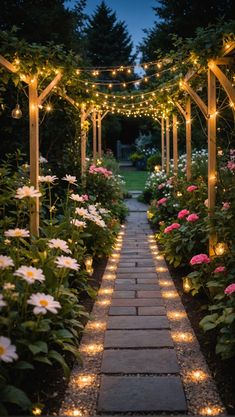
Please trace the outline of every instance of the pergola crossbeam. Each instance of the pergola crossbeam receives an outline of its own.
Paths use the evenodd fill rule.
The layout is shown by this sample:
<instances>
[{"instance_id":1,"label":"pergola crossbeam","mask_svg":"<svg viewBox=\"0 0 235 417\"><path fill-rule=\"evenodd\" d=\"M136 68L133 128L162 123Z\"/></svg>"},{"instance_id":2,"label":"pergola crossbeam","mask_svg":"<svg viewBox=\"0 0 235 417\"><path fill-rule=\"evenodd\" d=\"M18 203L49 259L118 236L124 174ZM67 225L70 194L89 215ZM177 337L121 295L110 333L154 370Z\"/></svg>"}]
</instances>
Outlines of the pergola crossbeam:
<instances>
[{"instance_id":1,"label":"pergola crossbeam","mask_svg":"<svg viewBox=\"0 0 235 417\"><path fill-rule=\"evenodd\" d=\"M217 78L224 89L226 93L229 98L230 101L234 106L235 102L235 90L231 82L230 81L218 66L213 62L209 62L208 65L209 68Z\"/></svg>"}]
</instances>

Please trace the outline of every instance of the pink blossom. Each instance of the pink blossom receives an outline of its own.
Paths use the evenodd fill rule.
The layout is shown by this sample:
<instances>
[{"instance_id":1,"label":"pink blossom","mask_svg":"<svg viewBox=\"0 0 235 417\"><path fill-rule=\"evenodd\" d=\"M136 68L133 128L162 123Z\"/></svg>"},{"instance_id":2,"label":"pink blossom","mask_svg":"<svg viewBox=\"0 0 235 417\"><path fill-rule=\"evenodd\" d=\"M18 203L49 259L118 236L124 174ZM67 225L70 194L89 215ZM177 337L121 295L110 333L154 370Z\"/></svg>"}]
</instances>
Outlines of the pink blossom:
<instances>
[{"instance_id":1,"label":"pink blossom","mask_svg":"<svg viewBox=\"0 0 235 417\"><path fill-rule=\"evenodd\" d=\"M203 254L198 254L200 255L196 255L191 258L190 263L192 265L206 263L210 263L211 261L209 257L207 256L209 255Z\"/></svg>"},{"instance_id":2,"label":"pink blossom","mask_svg":"<svg viewBox=\"0 0 235 417\"><path fill-rule=\"evenodd\" d=\"M230 149L230 155L235 155L235 149Z\"/></svg>"},{"instance_id":3,"label":"pink blossom","mask_svg":"<svg viewBox=\"0 0 235 417\"><path fill-rule=\"evenodd\" d=\"M83 201L88 201L89 200L89 196L86 194L80 196L83 198Z\"/></svg>"},{"instance_id":4,"label":"pink blossom","mask_svg":"<svg viewBox=\"0 0 235 417\"><path fill-rule=\"evenodd\" d=\"M89 173L92 174L101 174L106 177L108 178L108 177L112 176L112 171L110 171L103 167L96 167L95 165L91 165L89 169Z\"/></svg>"},{"instance_id":5,"label":"pink blossom","mask_svg":"<svg viewBox=\"0 0 235 417\"><path fill-rule=\"evenodd\" d=\"M227 164L227 168L231 171L235 171L235 162L231 161L230 160Z\"/></svg>"},{"instance_id":6,"label":"pink blossom","mask_svg":"<svg viewBox=\"0 0 235 417\"><path fill-rule=\"evenodd\" d=\"M181 219L188 215L189 215L190 212L186 209L184 209L179 212L177 217L179 218L177 219Z\"/></svg>"},{"instance_id":7,"label":"pink blossom","mask_svg":"<svg viewBox=\"0 0 235 417\"><path fill-rule=\"evenodd\" d=\"M165 187L165 183L162 183L158 185L158 190L160 190Z\"/></svg>"},{"instance_id":8,"label":"pink blossom","mask_svg":"<svg viewBox=\"0 0 235 417\"><path fill-rule=\"evenodd\" d=\"M231 284L225 288L224 293L228 295L229 295L235 292L235 283L233 283Z\"/></svg>"},{"instance_id":9,"label":"pink blossom","mask_svg":"<svg viewBox=\"0 0 235 417\"><path fill-rule=\"evenodd\" d=\"M191 214L185 219L189 222L194 222L198 220L199 218L200 217L196 214L194 213Z\"/></svg>"},{"instance_id":10,"label":"pink blossom","mask_svg":"<svg viewBox=\"0 0 235 417\"><path fill-rule=\"evenodd\" d=\"M230 208L230 206L231 206L229 202L222 202L223 205L222 210L226 210Z\"/></svg>"},{"instance_id":11,"label":"pink blossom","mask_svg":"<svg viewBox=\"0 0 235 417\"><path fill-rule=\"evenodd\" d=\"M174 223L164 229L164 233L169 233L176 229L179 229L180 228L180 224L178 223Z\"/></svg>"},{"instance_id":12,"label":"pink blossom","mask_svg":"<svg viewBox=\"0 0 235 417\"><path fill-rule=\"evenodd\" d=\"M168 199L165 197L161 198L161 199L157 201L157 205L160 206L158 205L162 205L166 203Z\"/></svg>"},{"instance_id":13,"label":"pink blossom","mask_svg":"<svg viewBox=\"0 0 235 417\"><path fill-rule=\"evenodd\" d=\"M198 187L194 185L190 185L192 186L188 186L187 189L188 192L192 192L196 190L197 188L198 190Z\"/></svg>"},{"instance_id":14,"label":"pink blossom","mask_svg":"<svg viewBox=\"0 0 235 417\"><path fill-rule=\"evenodd\" d=\"M217 266L213 272L214 273L219 273L226 272L226 267L224 266L218 266L218 268Z\"/></svg>"}]
</instances>

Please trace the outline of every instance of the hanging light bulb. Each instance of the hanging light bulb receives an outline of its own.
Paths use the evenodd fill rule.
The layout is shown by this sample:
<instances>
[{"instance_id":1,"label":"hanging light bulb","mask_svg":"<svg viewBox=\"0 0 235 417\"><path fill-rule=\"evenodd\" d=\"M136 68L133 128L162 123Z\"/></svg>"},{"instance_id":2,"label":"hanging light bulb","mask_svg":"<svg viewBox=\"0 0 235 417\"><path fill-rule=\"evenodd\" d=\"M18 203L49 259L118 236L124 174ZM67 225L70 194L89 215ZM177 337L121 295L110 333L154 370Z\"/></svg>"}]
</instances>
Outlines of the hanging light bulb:
<instances>
[{"instance_id":1,"label":"hanging light bulb","mask_svg":"<svg viewBox=\"0 0 235 417\"><path fill-rule=\"evenodd\" d=\"M12 109L11 116L16 119L20 119L22 116L22 112L20 108L20 105L18 104L17 103L15 107L13 110Z\"/></svg>"}]
</instances>

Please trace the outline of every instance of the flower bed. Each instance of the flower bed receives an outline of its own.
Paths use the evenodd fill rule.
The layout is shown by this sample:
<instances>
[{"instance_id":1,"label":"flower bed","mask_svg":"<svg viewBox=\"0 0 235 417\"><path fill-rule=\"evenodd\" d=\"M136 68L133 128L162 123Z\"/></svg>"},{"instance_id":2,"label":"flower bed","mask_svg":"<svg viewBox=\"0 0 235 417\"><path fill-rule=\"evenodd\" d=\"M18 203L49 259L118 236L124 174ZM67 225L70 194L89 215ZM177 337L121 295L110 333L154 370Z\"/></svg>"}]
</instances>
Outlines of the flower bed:
<instances>
[{"instance_id":1,"label":"flower bed","mask_svg":"<svg viewBox=\"0 0 235 417\"><path fill-rule=\"evenodd\" d=\"M0 169L0 184L4 192L1 197L1 211L4 216L0 224L1 231L0 280L0 307L1 311L0 324L0 372L1 376L0 393L0 414L14 414L41 410L42 406L34 403L27 390L28 380L33 381L41 377L37 373L42 364L45 369L59 363L68 378L70 370L65 358L66 351L77 358L79 340L83 325L83 318L88 315L83 305L84 293L94 297L95 292L91 285L92 260L104 258L110 253L122 220L126 212L122 202L122 195L118 178L104 168L90 167L87 173L87 188L79 186L76 176L66 174L60 183L56 175L46 172L45 166L41 166L40 190L35 190L29 183L27 165L20 163L17 171L9 160ZM28 228L30 213L34 208L34 196L40 196L41 225L39 238L32 236Z\"/></svg>"}]
</instances>

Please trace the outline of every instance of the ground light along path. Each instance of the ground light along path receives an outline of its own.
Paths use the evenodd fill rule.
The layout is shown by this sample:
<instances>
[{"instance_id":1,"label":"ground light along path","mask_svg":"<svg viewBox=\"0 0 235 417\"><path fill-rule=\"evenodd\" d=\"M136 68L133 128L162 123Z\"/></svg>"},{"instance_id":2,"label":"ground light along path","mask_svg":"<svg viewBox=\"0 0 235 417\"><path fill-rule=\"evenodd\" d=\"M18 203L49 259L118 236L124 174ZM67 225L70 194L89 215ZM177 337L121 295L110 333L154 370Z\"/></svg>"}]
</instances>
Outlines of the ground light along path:
<instances>
[{"instance_id":1,"label":"ground light along path","mask_svg":"<svg viewBox=\"0 0 235 417\"><path fill-rule=\"evenodd\" d=\"M180 413L190 415L224 415L225 411L217 393L216 388L187 317L164 260L159 253L152 233L146 219L146 206L133 199L128 201L130 211L126 225L118 237L115 247L104 274L98 298L92 312L92 321L88 323L80 348L83 365L77 364L72 373L70 384L61 410L60 415L86 416L123 414L130 413L136 416L149 413L169 415Z\"/></svg>"}]
</instances>

